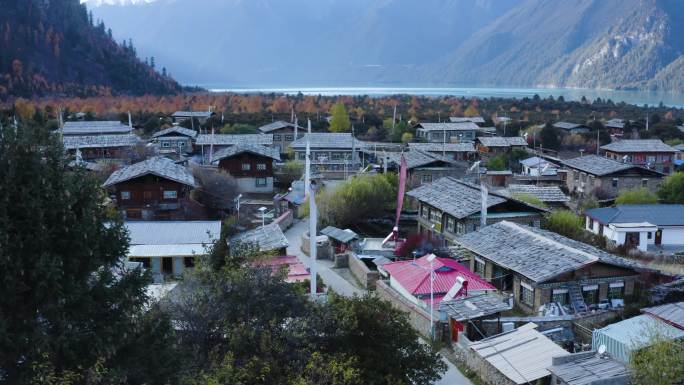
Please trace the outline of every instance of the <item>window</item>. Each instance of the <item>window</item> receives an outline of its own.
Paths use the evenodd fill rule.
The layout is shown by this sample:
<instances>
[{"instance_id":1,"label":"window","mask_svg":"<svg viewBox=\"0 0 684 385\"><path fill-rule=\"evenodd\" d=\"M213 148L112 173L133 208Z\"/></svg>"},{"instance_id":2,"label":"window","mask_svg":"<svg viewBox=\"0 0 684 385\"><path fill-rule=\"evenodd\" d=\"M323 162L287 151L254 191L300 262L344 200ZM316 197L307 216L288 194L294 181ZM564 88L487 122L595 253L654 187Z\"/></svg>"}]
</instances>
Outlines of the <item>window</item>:
<instances>
[{"instance_id":1,"label":"window","mask_svg":"<svg viewBox=\"0 0 684 385\"><path fill-rule=\"evenodd\" d=\"M456 233L459 234L464 234L465 232L465 226L462 222L458 222L456 226Z\"/></svg>"},{"instance_id":2,"label":"window","mask_svg":"<svg viewBox=\"0 0 684 385\"><path fill-rule=\"evenodd\" d=\"M484 277L485 271L485 263L482 259L475 257L474 264L474 272L480 276L480 277Z\"/></svg>"},{"instance_id":3,"label":"window","mask_svg":"<svg viewBox=\"0 0 684 385\"><path fill-rule=\"evenodd\" d=\"M273 140L275 141L279 141L281 139L281 135L279 134L274 134L273 136Z\"/></svg>"},{"instance_id":4,"label":"window","mask_svg":"<svg viewBox=\"0 0 684 385\"><path fill-rule=\"evenodd\" d=\"M265 178L256 178L256 187L263 187L267 186L267 179Z\"/></svg>"},{"instance_id":5,"label":"window","mask_svg":"<svg viewBox=\"0 0 684 385\"><path fill-rule=\"evenodd\" d=\"M647 156L647 162L652 164L656 162L656 156Z\"/></svg>"},{"instance_id":6,"label":"window","mask_svg":"<svg viewBox=\"0 0 684 385\"><path fill-rule=\"evenodd\" d=\"M167 141L163 141L162 143L162 147L167 148L171 147L171 143Z\"/></svg>"},{"instance_id":7,"label":"window","mask_svg":"<svg viewBox=\"0 0 684 385\"><path fill-rule=\"evenodd\" d=\"M164 190L163 193L163 199L176 199L177 197L177 191L173 190Z\"/></svg>"},{"instance_id":8,"label":"window","mask_svg":"<svg viewBox=\"0 0 684 385\"><path fill-rule=\"evenodd\" d=\"M589 218L588 224L588 228L589 230L593 230L594 226L594 220L591 218Z\"/></svg>"},{"instance_id":9,"label":"window","mask_svg":"<svg viewBox=\"0 0 684 385\"><path fill-rule=\"evenodd\" d=\"M264 163L258 163L257 166L257 170L261 171L265 171L266 169L266 164Z\"/></svg>"},{"instance_id":10,"label":"window","mask_svg":"<svg viewBox=\"0 0 684 385\"><path fill-rule=\"evenodd\" d=\"M178 141L178 145L179 147L183 147L186 146L186 142L184 141Z\"/></svg>"},{"instance_id":11,"label":"window","mask_svg":"<svg viewBox=\"0 0 684 385\"><path fill-rule=\"evenodd\" d=\"M520 286L520 301L525 304L531 306L535 305L534 304L534 292L531 286L521 281Z\"/></svg>"},{"instance_id":12,"label":"window","mask_svg":"<svg viewBox=\"0 0 684 385\"><path fill-rule=\"evenodd\" d=\"M242 163L242 171L250 171L251 169L251 164L249 163Z\"/></svg>"},{"instance_id":13,"label":"window","mask_svg":"<svg viewBox=\"0 0 684 385\"><path fill-rule=\"evenodd\" d=\"M649 240L653 238L653 233L651 232L647 232L647 239L649 239Z\"/></svg>"},{"instance_id":14,"label":"window","mask_svg":"<svg viewBox=\"0 0 684 385\"><path fill-rule=\"evenodd\" d=\"M120 195L122 200L130 200L131 198L131 192L129 191L121 191Z\"/></svg>"},{"instance_id":15,"label":"window","mask_svg":"<svg viewBox=\"0 0 684 385\"><path fill-rule=\"evenodd\" d=\"M421 205L421 217L425 219L428 219L429 208L423 205Z\"/></svg>"},{"instance_id":16,"label":"window","mask_svg":"<svg viewBox=\"0 0 684 385\"><path fill-rule=\"evenodd\" d=\"M618 188L618 178L613 178L612 181L612 187L616 188L617 186Z\"/></svg>"},{"instance_id":17,"label":"window","mask_svg":"<svg viewBox=\"0 0 684 385\"><path fill-rule=\"evenodd\" d=\"M646 187L648 186L648 179L642 179L641 182L641 186L645 188Z\"/></svg>"},{"instance_id":18,"label":"window","mask_svg":"<svg viewBox=\"0 0 684 385\"><path fill-rule=\"evenodd\" d=\"M294 138L294 136L292 135L285 135L285 140L288 141L292 141Z\"/></svg>"},{"instance_id":19,"label":"window","mask_svg":"<svg viewBox=\"0 0 684 385\"><path fill-rule=\"evenodd\" d=\"M434 223L437 223L441 221L441 212L440 212L436 210L431 210L430 213L430 221Z\"/></svg>"},{"instance_id":20,"label":"window","mask_svg":"<svg viewBox=\"0 0 684 385\"><path fill-rule=\"evenodd\" d=\"M614 282L609 284L609 288L608 297L610 299L623 299L624 297L624 282Z\"/></svg>"},{"instance_id":21,"label":"window","mask_svg":"<svg viewBox=\"0 0 684 385\"><path fill-rule=\"evenodd\" d=\"M453 232L455 231L455 219L452 217L447 216L447 219L446 224L447 228L446 230Z\"/></svg>"},{"instance_id":22,"label":"window","mask_svg":"<svg viewBox=\"0 0 684 385\"><path fill-rule=\"evenodd\" d=\"M307 160L306 159L306 153L302 152L298 153L298 158L303 161Z\"/></svg>"},{"instance_id":23,"label":"window","mask_svg":"<svg viewBox=\"0 0 684 385\"><path fill-rule=\"evenodd\" d=\"M430 174L423 174L421 177L421 184L425 184L433 182L432 181L432 175Z\"/></svg>"},{"instance_id":24,"label":"window","mask_svg":"<svg viewBox=\"0 0 684 385\"><path fill-rule=\"evenodd\" d=\"M568 290L566 289L553 289L552 294L552 301L555 302L562 304L567 304L568 302Z\"/></svg>"},{"instance_id":25,"label":"window","mask_svg":"<svg viewBox=\"0 0 684 385\"><path fill-rule=\"evenodd\" d=\"M580 181L579 180L579 173L577 172L573 172L574 180L576 182Z\"/></svg>"},{"instance_id":26,"label":"window","mask_svg":"<svg viewBox=\"0 0 684 385\"><path fill-rule=\"evenodd\" d=\"M584 300L586 304L590 304L589 305L598 303L598 285L588 285L582 287L583 295Z\"/></svg>"},{"instance_id":27,"label":"window","mask_svg":"<svg viewBox=\"0 0 684 385\"><path fill-rule=\"evenodd\" d=\"M331 152L331 160L335 161L340 160L341 160L344 158L344 154L342 153L337 152L333 152L332 154Z\"/></svg>"}]
</instances>

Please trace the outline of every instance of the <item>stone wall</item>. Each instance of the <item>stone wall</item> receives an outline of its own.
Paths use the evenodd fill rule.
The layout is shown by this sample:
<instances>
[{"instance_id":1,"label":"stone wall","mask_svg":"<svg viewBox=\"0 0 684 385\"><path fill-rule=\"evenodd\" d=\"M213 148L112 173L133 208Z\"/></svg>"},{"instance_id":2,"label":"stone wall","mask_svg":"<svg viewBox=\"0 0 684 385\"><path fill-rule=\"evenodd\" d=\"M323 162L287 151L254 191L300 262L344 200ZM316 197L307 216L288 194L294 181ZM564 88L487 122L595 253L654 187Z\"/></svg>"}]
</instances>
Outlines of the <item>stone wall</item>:
<instances>
[{"instance_id":1,"label":"stone wall","mask_svg":"<svg viewBox=\"0 0 684 385\"><path fill-rule=\"evenodd\" d=\"M376 292L379 298L389 301L396 308L407 313L409 317L409 321L412 327L425 336L430 336L431 331L430 322L430 316L428 312L406 299L399 293L388 285L387 281L379 280L376 283ZM439 313L435 311L434 316L435 322L437 325L439 318ZM436 326L436 334L439 334L440 329ZM440 336L436 336L436 340L440 338Z\"/></svg>"},{"instance_id":2,"label":"stone wall","mask_svg":"<svg viewBox=\"0 0 684 385\"><path fill-rule=\"evenodd\" d=\"M469 348L460 346L456 348L461 350L460 355L465 360L465 364L468 368L476 373L485 384L492 385L515 385L517 384L502 374L494 367L492 365Z\"/></svg>"},{"instance_id":3,"label":"stone wall","mask_svg":"<svg viewBox=\"0 0 684 385\"><path fill-rule=\"evenodd\" d=\"M281 230L285 231L287 229L292 225L293 221L294 214L292 210L288 210L280 216L274 220L274 223L277 223L281 229Z\"/></svg>"},{"instance_id":4,"label":"stone wall","mask_svg":"<svg viewBox=\"0 0 684 385\"><path fill-rule=\"evenodd\" d=\"M317 259L332 259L332 248L329 241L324 242L318 242L317 247ZM304 232L301 237L302 240L301 245L301 249L307 256L310 255L310 244L308 232Z\"/></svg>"},{"instance_id":5,"label":"stone wall","mask_svg":"<svg viewBox=\"0 0 684 385\"><path fill-rule=\"evenodd\" d=\"M349 268L353 276L361 283L364 288L371 290L375 290L376 282L379 278L379 272L371 270L366 266L364 262L352 255L347 257Z\"/></svg>"}]
</instances>

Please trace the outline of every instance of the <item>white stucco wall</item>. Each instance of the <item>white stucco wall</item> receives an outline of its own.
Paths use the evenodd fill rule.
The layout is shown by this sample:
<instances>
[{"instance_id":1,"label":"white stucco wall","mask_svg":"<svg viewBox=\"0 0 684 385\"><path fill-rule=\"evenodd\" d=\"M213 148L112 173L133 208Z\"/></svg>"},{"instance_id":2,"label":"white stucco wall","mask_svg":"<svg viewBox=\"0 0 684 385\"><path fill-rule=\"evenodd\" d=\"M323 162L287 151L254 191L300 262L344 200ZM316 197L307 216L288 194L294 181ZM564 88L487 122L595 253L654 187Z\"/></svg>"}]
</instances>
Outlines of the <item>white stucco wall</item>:
<instances>
[{"instance_id":1,"label":"white stucco wall","mask_svg":"<svg viewBox=\"0 0 684 385\"><path fill-rule=\"evenodd\" d=\"M680 227L661 227L662 231L662 240L661 244L666 245L684 245L684 226Z\"/></svg>"},{"instance_id":2,"label":"white stucco wall","mask_svg":"<svg viewBox=\"0 0 684 385\"><path fill-rule=\"evenodd\" d=\"M249 177L247 178L236 178L237 185L239 192L252 193L273 193L273 177L266 178L266 185L261 187L256 187L256 178Z\"/></svg>"}]
</instances>

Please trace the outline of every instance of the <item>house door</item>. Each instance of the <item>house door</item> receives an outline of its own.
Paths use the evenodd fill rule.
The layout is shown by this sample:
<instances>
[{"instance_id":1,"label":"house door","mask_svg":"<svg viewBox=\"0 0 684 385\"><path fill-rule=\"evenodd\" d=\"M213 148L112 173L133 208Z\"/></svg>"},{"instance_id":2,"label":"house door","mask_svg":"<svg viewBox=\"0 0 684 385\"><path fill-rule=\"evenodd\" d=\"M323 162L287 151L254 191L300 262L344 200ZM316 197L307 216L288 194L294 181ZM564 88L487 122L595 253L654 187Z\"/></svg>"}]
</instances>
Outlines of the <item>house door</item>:
<instances>
[{"instance_id":1,"label":"house door","mask_svg":"<svg viewBox=\"0 0 684 385\"><path fill-rule=\"evenodd\" d=\"M655 244L657 245L661 245L662 239L662 229L658 229L655 233Z\"/></svg>"},{"instance_id":2,"label":"house door","mask_svg":"<svg viewBox=\"0 0 684 385\"><path fill-rule=\"evenodd\" d=\"M167 257L163 258L162 259L162 273L165 275L172 275L173 273L173 258Z\"/></svg>"}]
</instances>

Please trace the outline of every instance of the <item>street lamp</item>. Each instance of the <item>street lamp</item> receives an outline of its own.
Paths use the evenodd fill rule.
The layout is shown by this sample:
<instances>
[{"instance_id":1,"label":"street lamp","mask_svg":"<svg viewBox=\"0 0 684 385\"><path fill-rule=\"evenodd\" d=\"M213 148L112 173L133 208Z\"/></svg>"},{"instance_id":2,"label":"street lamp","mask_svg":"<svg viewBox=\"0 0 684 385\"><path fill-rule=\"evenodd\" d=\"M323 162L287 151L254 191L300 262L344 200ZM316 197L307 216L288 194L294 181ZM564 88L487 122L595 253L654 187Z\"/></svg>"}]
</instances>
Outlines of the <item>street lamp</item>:
<instances>
[{"instance_id":1,"label":"street lamp","mask_svg":"<svg viewBox=\"0 0 684 385\"><path fill-rule=\"evenodd\" d=\"M236 202L237 216L237 220L239 224L240 212L240 200L242 196L242 194L239 194L235 199L234 197L234 202Z\"/></svg>"},{"instance_id":2,"label":"street lamp","mask_svg":"<svg viewBox=\"0 0 684 385\"><path fill-rule=\"evenodd\" d=\"M268 208L263 206L258 209L258 210L261 214L262 218L262 228L265 227L265 214L267 209Z\"/></svg>"},{"instance_id":3,"label":"street lamp","mask_svg":"<svg viewBox=\"0 0 684 385\"><path fill-rule=\"evenodd\" d=\"M431 338L434 342L435 337L434 318L434 273L433 262L436 258L436 254L429 254L426 259L430 264L429 273L430 271L430 320L431 334ZM419 265L415 262L412 262L411 265L419 268L425 270L429 270L424 267Z\"/></svg>"}]
</instances>

